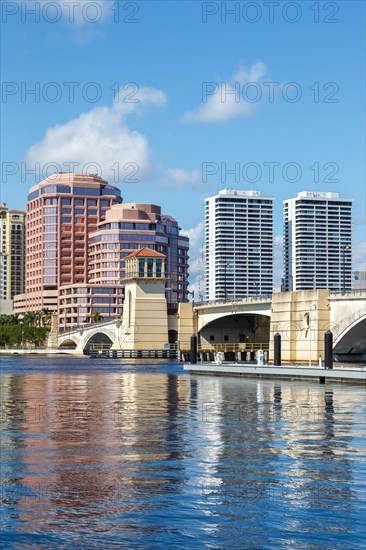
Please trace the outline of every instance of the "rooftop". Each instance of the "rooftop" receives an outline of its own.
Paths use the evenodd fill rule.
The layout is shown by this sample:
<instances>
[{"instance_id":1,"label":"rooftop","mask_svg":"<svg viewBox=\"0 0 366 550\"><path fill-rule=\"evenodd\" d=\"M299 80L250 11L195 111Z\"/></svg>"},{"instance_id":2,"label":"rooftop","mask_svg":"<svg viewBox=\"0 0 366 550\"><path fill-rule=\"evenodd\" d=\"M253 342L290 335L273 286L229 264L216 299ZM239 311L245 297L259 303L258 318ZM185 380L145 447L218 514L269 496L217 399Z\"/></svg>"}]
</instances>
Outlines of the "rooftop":
<instances>
[{"instance_id":1,"label":"rooftop","mask_svg":"<svg viewBox=\"0 0 366 550\"><path fill-rule=\"evenodd\" d=\"M147 247L144 247L134 251L124 258L126 260L134 257L147 258L156 257L163 258L167 257L163 254L158 252Z\"/></svg>"}]
</instances>

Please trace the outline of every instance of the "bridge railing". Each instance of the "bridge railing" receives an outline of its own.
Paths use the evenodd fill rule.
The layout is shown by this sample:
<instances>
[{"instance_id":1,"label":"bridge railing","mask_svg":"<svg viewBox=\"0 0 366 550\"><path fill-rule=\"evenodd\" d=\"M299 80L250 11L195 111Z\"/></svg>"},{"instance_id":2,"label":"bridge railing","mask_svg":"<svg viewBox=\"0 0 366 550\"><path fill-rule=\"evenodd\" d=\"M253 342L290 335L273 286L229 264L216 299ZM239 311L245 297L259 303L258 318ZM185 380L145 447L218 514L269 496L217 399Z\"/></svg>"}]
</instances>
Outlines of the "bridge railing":
<instances>
[{"instance_id":1,"label":"bridge railing","mask_svg":"<svg viewBox=\"0 0 366 550\"><path fill-rule=\"evenodd\" d=\"M247 302L256 302L261 301L266 302L272 300L272 294L265 294L263 295L253 296L253 295L232 299L223 300L221 299L202 301L198 302L194 302L194 307L198 307L214 305L236 305Z\"/></svg>"},{"instance_id":2,"label":"bridge railing","mask_svg":"<svg viewBox=\"0 0 366 550\"><path fill-rule=\"evenodd\" d=\"M110 319L97 322L87 323L73 326L75 327L64 329L60 328L58 334L60 336L65 336L73 334L76 332L79 332L90 328L99 327L104 325L108 325L114 322L121 321L121 319L117 318L110 318Z\"/></svg>"},{"instance_id":3,"label":"bridge railing","mask_svg":"<svg viewBox=\"0 0 366 550\"><path fill-rule=\"evenodd\" d=\"M88 346L89 351L90 350L94 350L99 351L108 350L111 348L112 344L113 343L108 344L104 343L93 343Z\"/></svg>"},{"instance_id":4,"label":"bridge railing","mask_svg":"<svg viewBox=\"0 0 366 550\"><path fill-rule=\"evenodd\" d=\"M247 343L227 343L205 344L198 347L198 352L205 352L213 351L217 352L219 351L230 352L239 352L237 351L246 352L253 352L261 349L269 351L269 342L249 342Z\"/></svg>"},{"instance_id":5,"label":"bridge railing","mask_svg":"<svg viewBox=\"0 0 366 550\"><path fill-rule=\"evenodd\" d=\"M360 296L365 295L366 297L366 288L364 289L355 289L344 291L330 291L329 293L330 297L335 297L354 296Z\"/></svg>"}]
</instances>

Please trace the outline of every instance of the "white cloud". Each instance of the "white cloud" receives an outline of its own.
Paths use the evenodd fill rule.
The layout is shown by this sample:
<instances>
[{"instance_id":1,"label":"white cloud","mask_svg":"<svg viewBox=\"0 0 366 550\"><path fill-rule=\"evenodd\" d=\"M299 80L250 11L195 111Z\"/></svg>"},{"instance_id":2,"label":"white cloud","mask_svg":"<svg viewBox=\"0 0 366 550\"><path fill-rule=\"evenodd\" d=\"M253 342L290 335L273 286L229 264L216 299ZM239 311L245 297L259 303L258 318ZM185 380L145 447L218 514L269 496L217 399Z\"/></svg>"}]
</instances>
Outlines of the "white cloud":
<instances>
[{"instance_id":1,"label":"white cloud","mask_svg":"<svg viewBox=\"0 0 366 550\"><path fill-rule=\"evenodd\" d=\"M201 221L194 227L190 229L183 229L182 228L181 233L186 236L190 239L190 250L192 247L196 249L198 245L202 245L202 241L204 229L204 223L205 222Z\"/></svg>"},{"instance_id":2,"label":"white cloud","mask_svg":"<svg viewBox=\"0 0 366 550\"><path fill-rule=\"evenodd\" d=\"M189 269L190 281L189 290L195 292L195 301L201 300L204 294L204 272L203 249L204 222L202 221L192 228L187 230L183 229L181 233L189 237L190 241L189 258Z\"/></svg>"},{"instance_id":3,"label":"white cloud","mask_svg":"<svg viewBox=\"0 0 366 550\"><path fill-rule=\"evenodd\" d=\"M163 178L162 183L163 187L169 187L175 189L179 189L192 188L196 189L202 186L202 176L200 171L196 170L191 171L187 170L177 169L167 169Z\"/></svg>"},{"instance_id":4,"label":"white cloud","mask_svg":"<svg viewBox=\"0 0 366 550\"><path fill-rule=\"evenodd\" d=\"M51 162L60 166L64 171L82 171L85 166L89 164L96 165L85 171L97 173L112 183L120 181L130 182L139 180L147 175L151 169L149 159L149 146L145 136L127 125L126 120L129 114L140 111L147 105L160 106L164 104L166 100L164 93L158 90L149 88L141 88L136 90L134 97L136 102L124 102L126 91L122 90L117 101L110 107L97 107L65 123L48 129L42 141L33 145L26 153L26 163L29 170L39 162L42 171L44 166ZM72 163L77 163L76 169L72 170L67 168Z\"/></svg>"},{"instance_id":5,"label":"white cloud","mask_svg":"<svg viewBox=\"0 0 366 550\"><path fill-rule=\"evenodd\" d=\"M258 84L267 72L267 68L265 64L261 62L257 62L248 69L241 65L237 71L229 82L207 82L203 83L202 88L203 97L202 102L195 110L185 113L181 120L184 122L220 122L239 117L247 117L251 115L258 105L259 101L253 101L256 97L256 92ZM227 92L231 90L235 90L235 94ZM254 85L246 87L249 83Z\"/></svg>"}]
</instances>

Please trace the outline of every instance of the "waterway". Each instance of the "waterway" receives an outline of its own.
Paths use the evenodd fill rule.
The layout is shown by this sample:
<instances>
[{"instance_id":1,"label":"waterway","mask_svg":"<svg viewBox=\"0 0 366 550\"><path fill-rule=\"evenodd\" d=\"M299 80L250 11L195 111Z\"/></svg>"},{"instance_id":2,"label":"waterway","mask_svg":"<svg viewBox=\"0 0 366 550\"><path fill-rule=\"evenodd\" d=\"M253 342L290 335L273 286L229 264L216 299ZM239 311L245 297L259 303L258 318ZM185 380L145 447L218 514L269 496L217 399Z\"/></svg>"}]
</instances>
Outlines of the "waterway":
<instances>
[{"instance_id":1,"label":"waterway","mask_svg":"<svg viewBox=\"0 0 366 550\"><path fill-rule=\"evenodd\" d=\"M0 534L2 547L18 549L102 549L117 548L140 549L280 549L313 550L364 549L366 540L365 471L365 392L362 386L213 377L183 374L181 364L167 361L146 363L69 357L29 357L0 357L2 443L1 447L2 521Z\"/></svg>"}]
</instances>

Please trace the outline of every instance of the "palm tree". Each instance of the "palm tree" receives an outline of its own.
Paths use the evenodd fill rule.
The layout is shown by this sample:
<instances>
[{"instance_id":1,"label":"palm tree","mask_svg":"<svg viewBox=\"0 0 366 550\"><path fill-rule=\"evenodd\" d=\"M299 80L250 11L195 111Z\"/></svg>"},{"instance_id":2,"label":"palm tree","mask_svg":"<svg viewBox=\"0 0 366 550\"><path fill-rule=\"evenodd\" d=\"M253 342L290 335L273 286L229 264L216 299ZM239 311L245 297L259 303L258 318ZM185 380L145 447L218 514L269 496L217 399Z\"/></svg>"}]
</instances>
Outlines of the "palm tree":
<instances>
[{"instance_id":1,"label":"palm tree","mask_svg":"<svg viewBox=\"0 0 366 550\"><path fill-rule=\"evenodd\" d=\"M35 326L35 321L36 323L37 316L36 312L26 312L23 317L23 324L29 326Z\"/></svg>"},{"instance_id":2,"label":"palm tree","mask_svg":"<svg viewBox=\"0 0 366 550\"><path fill-rule=\"evenodd\" d=\"M19 324L19 314L11 314L9 315L4 314L0 315L0 325L14 326Z\"/></svg>"},{"instance_id":3,"label":"palm tree","mask_svg":"<svg viewBox=\"0 0 366 550\"><path fill-rule=\"evenodd\" d=\"M35 312L35 322L36 326L40 327L41 326L42 316L42 312L39 310Z\"/></svg>"},{"instance_id":4,"label":"palm tree","mask_svg":"<svg viewBox=\"0 0 366 550\"><path fill-rule=\"evenodd\" d=\"M9 317L9 324L12 325L18 325L19 323L19 314L17 313L7 316Z\"/></svg>"},{"instance_id":5,"label":"palm tree","mask_svg":"<svg viewBox=\"0 0 366 550\"><path fill-rule=\"evenodd\" d=\"M95 323L96 323L102 320L103 317L102 316L100 311L96 311L92 314L92 318Z\"/></svg>"}]
</instances>

